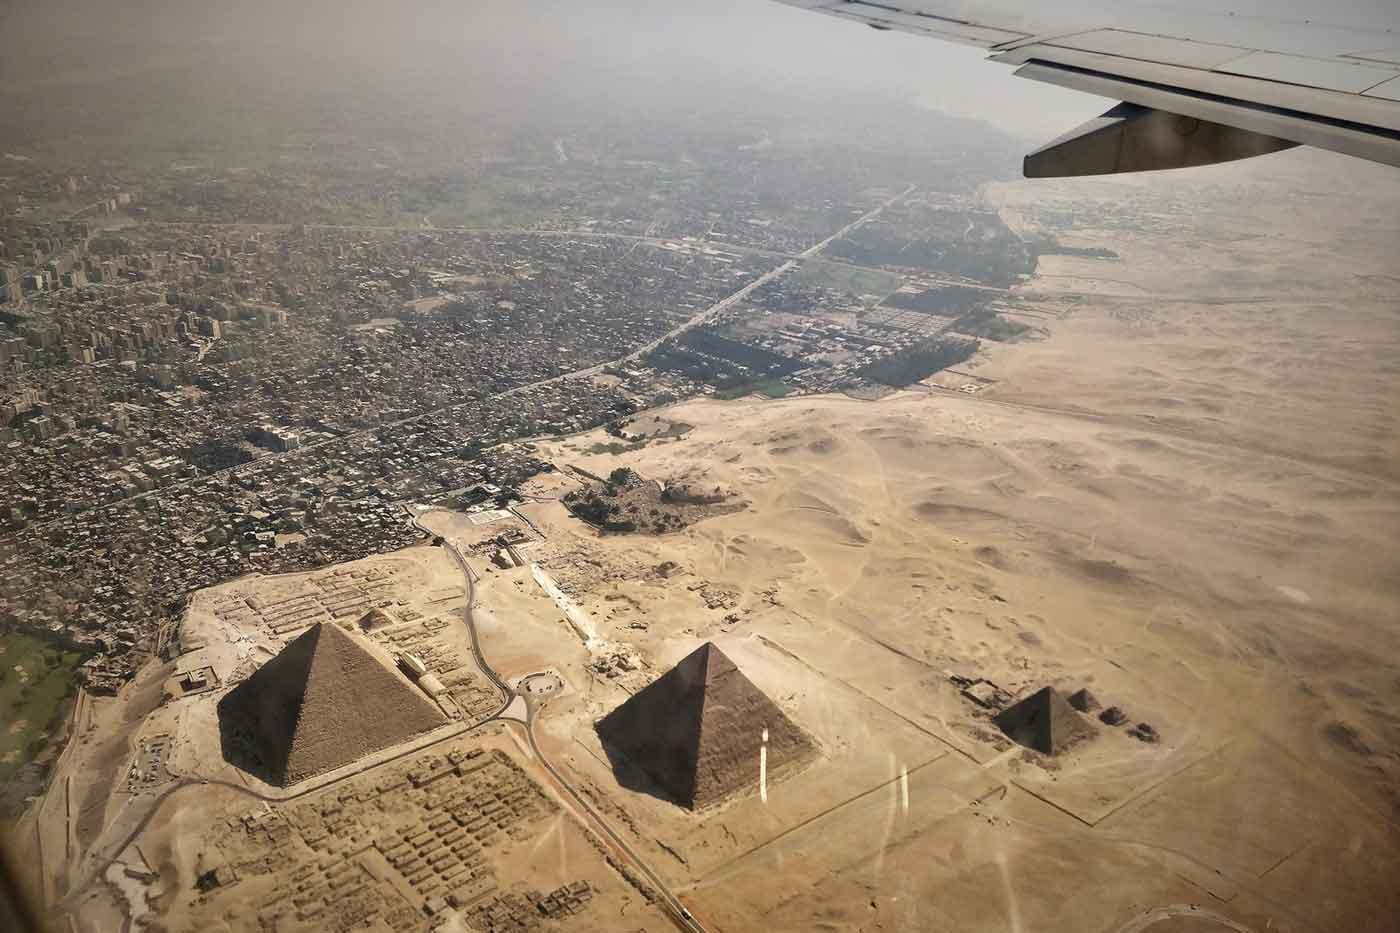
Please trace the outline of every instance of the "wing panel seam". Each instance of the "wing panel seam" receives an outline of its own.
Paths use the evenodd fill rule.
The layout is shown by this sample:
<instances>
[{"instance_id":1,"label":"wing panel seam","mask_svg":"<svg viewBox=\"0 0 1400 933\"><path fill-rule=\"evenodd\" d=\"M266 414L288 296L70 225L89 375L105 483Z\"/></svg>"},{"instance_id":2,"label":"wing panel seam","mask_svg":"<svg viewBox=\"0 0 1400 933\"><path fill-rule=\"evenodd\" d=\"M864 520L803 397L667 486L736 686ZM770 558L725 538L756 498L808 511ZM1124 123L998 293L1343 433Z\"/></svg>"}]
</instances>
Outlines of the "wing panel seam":
<instances>
[{"instance_id":1,"label":"wing panel seam","mask_svg":"<svg viewBox=\"0 0 1400 933\"><path fill-rule=\"evenodd\" d=\"M1027 63L1060 72L1113 82L1229 106L1262 114L1284 117L1361 133L1400 143L1400 132L1383 127L1241 99L1209 92L1158 83L1070 65L1066 65L1043 59L1031 58Z\"/></svg>"}]
</instances>

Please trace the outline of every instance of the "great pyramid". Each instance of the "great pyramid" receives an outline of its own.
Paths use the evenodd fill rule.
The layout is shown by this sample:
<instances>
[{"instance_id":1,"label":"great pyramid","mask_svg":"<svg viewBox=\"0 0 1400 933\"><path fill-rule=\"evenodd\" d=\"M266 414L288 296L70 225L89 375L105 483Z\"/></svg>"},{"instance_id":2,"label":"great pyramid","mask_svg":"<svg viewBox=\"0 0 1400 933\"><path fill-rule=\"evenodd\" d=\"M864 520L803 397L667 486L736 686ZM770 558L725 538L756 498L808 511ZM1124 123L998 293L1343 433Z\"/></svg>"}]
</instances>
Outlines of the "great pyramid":
<instances>
[{"instance_id":1,"label":"great pyramid","mask_svg":"<svg viewBox=\"0 0 1400 933\"><path fill-rule=\"evenodd\" d=\"M597 733L611 756L618 754L645 773L676 802L695 810L759 782L761 749L766 743L768 775L798 765L816 753L815 743L768 698L714 645L708 641L596 724Z\"/></svg>"},{"instance_id":2,"label":"great pyramid","mask_svg":"<svg viewBox=\"0 0 1400 933\"><path fill-rule=\"evenodd\" d=\"M1078 739L1092 735L1095 728L1081 717L1053 687L1045 687L1002 711L995 719L996 726L1017 743L1049 755L1057 754Z\"/></svg>"},{"instance_id":3,"label":"great pyramid","mask_svg":"<svg viewBox=\"0 0 1400 933\"><path fill-rule=\"evenodd\" d=\"M284 786L341 766L444 724L448 719L438 707L398 670L382 649L332 623L316 623L224 697L218 710L226 757L272 784Z\"/></svg>"}]
</instances>

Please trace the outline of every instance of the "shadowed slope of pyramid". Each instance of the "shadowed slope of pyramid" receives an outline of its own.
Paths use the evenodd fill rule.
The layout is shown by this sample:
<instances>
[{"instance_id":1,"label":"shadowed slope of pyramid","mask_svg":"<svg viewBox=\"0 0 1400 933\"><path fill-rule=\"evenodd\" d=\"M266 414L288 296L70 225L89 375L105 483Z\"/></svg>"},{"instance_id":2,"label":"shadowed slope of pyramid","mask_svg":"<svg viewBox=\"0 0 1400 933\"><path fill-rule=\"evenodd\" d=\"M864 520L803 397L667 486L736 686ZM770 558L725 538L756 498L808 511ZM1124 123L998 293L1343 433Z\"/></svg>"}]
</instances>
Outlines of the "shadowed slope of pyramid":
<instances>
[{"instance_id":1,"label":"shadowed slope of pyramid","mask_svg":"<svg viewBox=\"0 0 1400 933\"><path fill-rule=\"evenodd\" d=\"M1010 738L1018 743L1048 755L1057 753L1078 739L1094 734L1094 727L1080 717L1063 697L1053 687L1045 687L1004 710L995 719L996 725Z\"/></svg>"},{"instance_id":2,"label":"shadowed slope of pyramid","mask_svg":"<svg viewBox=\"0 0 1400 933\"><path fill-rule=\"evenodd\" d=\"M316 623L226 696L219 704L220 729L237 743L250 768L270 784L287 785L352 762L375 751L394 745L448 722L442 711L401 673L383 651L333 624Z\"/></svg>"},{"instance_id":3,"label":"shadowed slope of pyramid","mask_svg":"<svg viewBox=\"0 0 1400 933\"><path fill-rule=\"evenodd\" d=\"M1087 688L1082 688L1069 696L1068 703L1077 711L1086 713L1099 710L1101 705L1096 696Z\"/></svg>"},{"instance_id":4,"label":"shadowed slope of pyramid","mask_svg":"<svg viewBox=\"0 0 1400 933\"><path fill-rule=\"evenodd\" d=\"M770 700L713 644L707 642L595 725L603 744L643 771L675 801L691 808L703 807L758 782L765 730L769 775L805 760L817 751L811 739Z\"/></svg>"}]
</instances>

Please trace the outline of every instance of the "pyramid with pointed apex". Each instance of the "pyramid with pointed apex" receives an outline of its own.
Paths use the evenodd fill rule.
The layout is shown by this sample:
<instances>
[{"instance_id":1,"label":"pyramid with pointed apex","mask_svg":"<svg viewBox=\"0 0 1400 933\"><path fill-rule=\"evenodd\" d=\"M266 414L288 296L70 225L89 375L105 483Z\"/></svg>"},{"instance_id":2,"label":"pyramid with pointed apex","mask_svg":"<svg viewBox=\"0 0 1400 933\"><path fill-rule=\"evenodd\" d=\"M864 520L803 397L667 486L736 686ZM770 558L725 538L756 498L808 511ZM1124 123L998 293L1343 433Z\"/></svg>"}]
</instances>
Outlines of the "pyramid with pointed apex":
<instances>
[{"instance_id":1,"label":"pyramid with pointed apex","mask_svg":"<svg viewBox=\"0 0 1400 933\"><path fill-rule=\"evenodd\" d=\"M382 609L377 607L371 609L359 618L358 624L361 630L367 633L395 624L395 620Z\"/></svg>"},{"instance_id":2,"label":"pyramid with pointed apex","mask_svg":"<svg viewBox=\"0 0 1400 933\"><path fill-rule=\"evenodd\" d=\"M1095 695L1087 688L1082 688L1069 696L1068 703L1079 712L1090 712L1100 709L1101 705Z\"/></svg>"},{"instance_id":3,"label":"pyramid with pointed apex","mask_svg":"<svg viewBox=\"0 0 1400 933\"><path fill-rule=\"evenodd\" d=\"M768 698L714 644L707 642L597 723L596 730L609 754L619 754L643 772L676 802L697 810L759 782L761 750L765 747L768 777L807 761L817 751L813 741Z\"/></svg>"},{"instance_id":4,"label":"pyramid with pointed apex","mask_svg":"<svg viewBox=\"0 0 1400 933\"><path fill-rule=\"evenodd\" d=\"M394 666L392 661L380 648L332 623L319 623L310 627L223 698L219 705L220 726L225 738L225 753L269 783L285 786L342 766L378 750L394 745L448 722L442 711Z\"/></svg>"},{"instance_id":5,"label":"pyramid with pointed apex","mask_svg":"<svg viewBox=\"0 0 1400 933\"><path fill-rule=\"evenodd\" d=\"M1094 734L1094 727L1076 713L1067 701L1053 687L1046 687L1002 711L995 719L997 726L1009 737L1017 743L1049 755L1058 753L1077 740Z\"/></svg>"}]
</instances>

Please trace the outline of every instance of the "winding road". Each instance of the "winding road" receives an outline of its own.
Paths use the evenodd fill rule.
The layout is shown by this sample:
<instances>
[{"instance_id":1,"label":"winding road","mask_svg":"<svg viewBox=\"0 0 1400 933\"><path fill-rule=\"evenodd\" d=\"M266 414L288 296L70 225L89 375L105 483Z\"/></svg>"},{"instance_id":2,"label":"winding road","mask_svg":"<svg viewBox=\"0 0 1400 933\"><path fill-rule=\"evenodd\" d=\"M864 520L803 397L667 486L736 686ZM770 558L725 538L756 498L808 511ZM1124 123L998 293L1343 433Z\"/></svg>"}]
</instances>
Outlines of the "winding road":
<instances>
[{"instance_id":1,"label":"winding road","mask_svg":"<svg viewBox=\"0 0 1400 933\"><path fill-rule=\"evenodd\" d=\"M545 756L534 735L535 708L524 698L526 713L522 721L513 708L520 697L488 663L482 651L473 616L475 601L475 579L468 563L456 545L443 538L443 545L464 575L467 598L462 617L477 666L501 694L502 705L494 715L462 730L470 731L493 721L522 724L532 752L558 788L588 819L608 846L627 859L652 888L659 903L679 929L699 933L705 930L662 879ZM803 260L817 256L831 244L878 216L888 207L908 196L916 188L912 184L799 254L787 256L784 262L732 293L700 311L661 336L611 361L526 384L499 393L497 397L507 397L565 380L596 375L607 366L639 359L663 343L702 323L744 299L757 288L784 275ZM328 784L322 784L292 795L267 795L234 782L186 778L161 792L129 833L105 849L108 854L90 853L84 860L89 866L78 883L70 887L60 905L70 908L143 832L169 799L194 787L216 785L265 802L283 802L323 790ZM435 413L460 407L455 403L309 445L281 454L271 454L254 462L262 466L271 460L338 443L395 426L412 423ZM242 465L195 476L126 500L142 499L236 472ZM460 731L357 770L336 780L343 780L459 737ZM431 537L440 537L420 524L419 516L409 513L409 523ZM559 231L552 235L587 236L583 231ZM65 520L57 519L33 527L44 527ZM643 235L638 241L653 239Z\"/></svg>"},{"instance_id":2,"label":"winding road","mask_svg":"<svg viewBox=\"0 0 1400 933\"><path fill-rule=\"evenodd\" d=\"M531 751L556 784L592 821L596 830L619 852L627 858L651 886L661 906L680 929L697 933L704 933L705 928L689 911L674 892L630 845L616 832L545 756L538 744L533 730L534 718L533 705L526 702L531 714L524 727Z\"/></svg>"},{"instance_id":3,"label":"winding road","mask_svg":"<svg viewBox=\"0 0 1400 933\"><path fill-rule=\"evenodd\" d=\"M523 727L530 751L560 791L588 820L610 848L630 862L651 887L658 902L677 926L690 933L704 933L705 929L694 917L665 882L624 838L620 836L593 806L548 759L539 745L534 732L537 709L527 696L518 693L490 666L482 652L474 618L476 595L474 575L457 545L422 525L419 515L410 515L412 525L432 537L438 537L463 574L467 595L466 603L463 609L463 621L468 633L476 663L484 675L503 693L505 702L501 710L494 716L482 723L494 721L513 722ZM508 713L517 700L522 700L526 711L523 719Z\"/></svg>"},{"instance_id":4,"label":"winding road","mask_svg":"<svg viewBox=\"0 0 1400 933\"><path fill-rule=\"evenodd\" d=\"M475 578L467 561L455 544L443 538L442 548L449 553L463 575L467 596L462 618L469 636L473 656L479 668L502 695L503 704L495 714L465 729L356 770L337 779L290 795L268 795L238 783L223 780L186 778L167 788L151 801L149 809L125 836L105 848L107 855L94 853L80 883L73 886L59 906L73 908L79 899L141 835L170 799L198 787L217 786L263 802L283 803L323 791L332 784L423 752L441 743L454 740L491 722L516 723L524 728L530 750L562 795L583 814L609 847L628 861L652 889L654 897L678 928L693 933L704 933L705 929L690 913L677 896L645 861L603 818L543 753L536 739L533 728L536 712L534 706L514 690L487 661L482 650L473 614L476 600ZM421 525L418 516L410 515L410 523L432 537L435 533ZM512 709L519 700L527 712L522 720Z\"/></svg>"},{"instance_id":5,"label":"winding road","mask_svg":"<svg viewBox=\"0 0 1400 933\"><path fill-rule=\"evenodd\" d=\"M1148 911L1136 918L1120 929L1117 933L1139 933L1161 922L1165 922L1177 917L1186 917L1215 923L1223 930L1238 933L1254 933L1250 928L1237 923L1222 915L1194 904L1178 904L1159 907Z\"/></svg>"}]
</instances>

